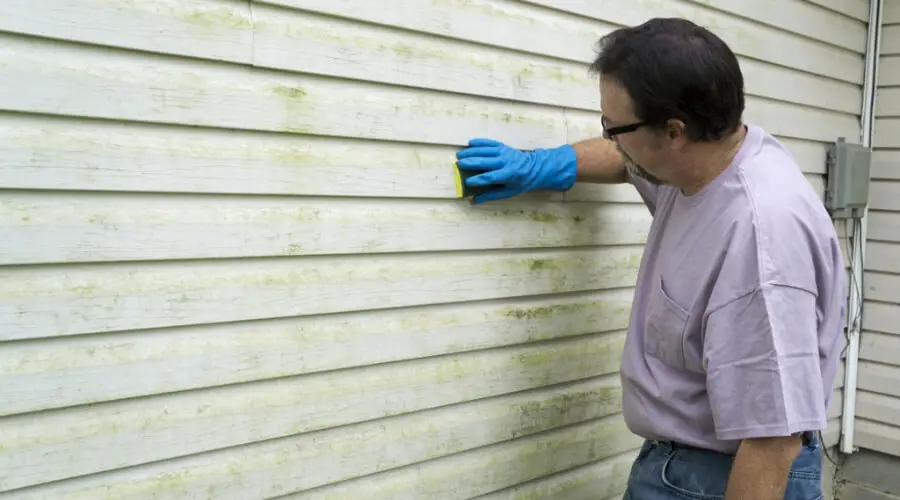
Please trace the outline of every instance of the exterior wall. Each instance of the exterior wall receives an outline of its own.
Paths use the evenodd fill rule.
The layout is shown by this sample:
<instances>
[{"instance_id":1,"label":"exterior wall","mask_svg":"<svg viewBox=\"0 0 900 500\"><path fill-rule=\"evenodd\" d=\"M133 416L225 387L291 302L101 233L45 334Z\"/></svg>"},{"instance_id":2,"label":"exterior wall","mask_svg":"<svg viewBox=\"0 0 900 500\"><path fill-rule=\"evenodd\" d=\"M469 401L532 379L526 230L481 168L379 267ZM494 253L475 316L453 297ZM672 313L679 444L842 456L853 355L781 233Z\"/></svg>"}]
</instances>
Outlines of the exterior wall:
<instances>
[{"instance_id":1,"label":"exterior wall","mask_svg":"<svg viewBox=\"0 0 900 500\"><path fill-rule=\"evenodd\" d=\"M649 216L629 186L580 186L563 196L538 194L478 208L453 199L452 154L472 136L492 136L519 147L551 146L600 134L598 94L586 71L597 38L615 27L657 16L686 16L719 32L741 56L749 93L746 118L781 136L821 193L826 142L859 136L866 0L675 1L501 0L396 0L391 6L364 0L154 0L5 0L0 11L0 234L0 493L2 499L365 498L455 499L598 498L620 495L638 441L621 422L618 365L634 281ZM826 441L836 443L840 403L837 399Z\"/></svg>"},{"instance_id":2,"label":"exterior wall","mask_svg":"<svg viewBox=\"0 0 900 500\"><path fill-rule=\"evenodd\" d=\"M900 405L900 388L896 382L900 377L900 278L897 274L900 270L900 202L897 198L900 193L900 129L900 1L886 0L884 6L880 64L876 102L875 149L872 166L865 262L863 329L861 337L855 444L860 448L874 450L891 455L900 455L900 416L896 413Z\"/></svg>"}]
</instances>

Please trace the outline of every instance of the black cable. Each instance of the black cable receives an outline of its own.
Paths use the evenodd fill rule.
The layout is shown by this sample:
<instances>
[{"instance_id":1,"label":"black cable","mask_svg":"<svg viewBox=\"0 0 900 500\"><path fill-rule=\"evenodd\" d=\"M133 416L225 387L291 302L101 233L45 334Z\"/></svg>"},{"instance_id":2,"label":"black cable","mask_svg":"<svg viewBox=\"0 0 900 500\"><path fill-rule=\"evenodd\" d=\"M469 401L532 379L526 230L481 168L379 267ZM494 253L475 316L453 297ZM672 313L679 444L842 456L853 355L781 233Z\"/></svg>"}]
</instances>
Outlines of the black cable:
<instances>
[{"instance_id":1,"label":"black cable","mask_svg":"<svg viewBox=\"0 0 900 500\"><path fill-rule=\"evenodd\" d=\"M849 346L850 336L850 330L859 325L861 330L859 323L861 320L862 304L863 298L861 284L861 276L857 276L853 266L857 256L856 252L865 242L857 241L861 238L862 230L861 218L853 217L852 228L848 228L848 220L844 220L845 233L849 233L847 253L851 264L849 272L850 284L850 289L848 294L847 311L855 316L848 317L848 323L845 329L845 345L841 356L844 357ZM850 293L855 294L859 306L856 311L850 311ZM857 248L857 242L861 245Z\"/></svg>"},{"instance_id":2,"label":"black cable","mask_svg":"<svg viewBox=\"0 0 900 500\"><path fill-rule=\"evenodd\" d=\"M833 458L829 452L827 446L825 446L822 432L818 430L818 437L823 453L827 460L831 463L836 467L840 467L843 466L845 461L846 461L846 457L838 453L838 458Z\"/></svg>"}]
</instances>

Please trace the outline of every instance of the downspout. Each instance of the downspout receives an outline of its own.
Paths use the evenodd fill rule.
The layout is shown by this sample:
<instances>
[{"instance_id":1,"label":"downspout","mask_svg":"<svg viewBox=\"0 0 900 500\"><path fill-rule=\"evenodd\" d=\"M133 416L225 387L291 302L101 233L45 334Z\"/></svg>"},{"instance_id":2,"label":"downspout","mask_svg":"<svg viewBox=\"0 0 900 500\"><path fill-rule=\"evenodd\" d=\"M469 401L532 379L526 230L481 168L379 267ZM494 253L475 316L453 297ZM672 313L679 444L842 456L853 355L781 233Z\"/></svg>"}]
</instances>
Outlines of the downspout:
<instances>
[{"instance_id":1,"label":"downspout","mask_svg":"<svg viewBox=\"0 0 900 500\"><path fill-rule=\"evenodd\" d=\"M847 454L853 454L857 449L854 443L861 325L863 301L863 287L862 282L865 258L867 227L867 207L861 216L860 235L851 242L853 258L851 262L851 274L855 277L859 292L854 291L852 282L848 284L850 298L848 312L848 344L846 354L840 443L840 452ZM874 120L882 23L883 0L870 0L870 7L865 62L860 142L862 146L872 148L874 133Z\"/></svg>"}]
</instances>

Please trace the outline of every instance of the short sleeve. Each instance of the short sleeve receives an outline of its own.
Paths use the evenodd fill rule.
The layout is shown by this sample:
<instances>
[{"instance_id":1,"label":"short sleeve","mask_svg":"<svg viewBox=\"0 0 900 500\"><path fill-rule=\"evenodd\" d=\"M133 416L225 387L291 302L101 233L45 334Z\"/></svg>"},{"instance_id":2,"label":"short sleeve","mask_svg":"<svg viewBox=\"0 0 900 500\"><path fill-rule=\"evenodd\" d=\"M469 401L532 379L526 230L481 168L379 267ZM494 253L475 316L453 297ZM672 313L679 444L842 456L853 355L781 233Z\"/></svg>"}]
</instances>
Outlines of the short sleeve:
<instances>
[{"instance_id":1,"label":"short sleeve","mask_svg":"<svg viewBox=\"0 0 900 500\"><path fill-rule=\"evenodd\" d=\"M824 392L818 350L816 297L808 291L783 285L762 285L751 292L727 303L709 314L706 323L703 349L709 397L718 440L737 440L758 437L784 436L800 432L825 429L827 421Z\"/></svg>"},{"instance_id":2,"label":"short sleeve","mask_svg":"<svg viewBox=\"0 0 900 500\"><path fill-rule=\"evenodd\" d=\"M660 186L652 183L647 180L636 175L626 168L626 181L634 186L652 215L655 213L657 205L657 200Z\"/></svg>"}]
</instances>

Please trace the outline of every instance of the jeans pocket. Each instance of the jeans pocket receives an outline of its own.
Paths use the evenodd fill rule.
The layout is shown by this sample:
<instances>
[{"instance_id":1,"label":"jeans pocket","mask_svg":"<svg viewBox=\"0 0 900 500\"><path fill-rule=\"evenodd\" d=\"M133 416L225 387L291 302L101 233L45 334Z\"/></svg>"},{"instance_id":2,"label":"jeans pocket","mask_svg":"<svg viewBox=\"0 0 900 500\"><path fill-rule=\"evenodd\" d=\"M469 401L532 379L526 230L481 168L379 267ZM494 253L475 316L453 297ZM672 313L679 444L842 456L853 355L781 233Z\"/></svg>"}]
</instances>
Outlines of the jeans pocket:
<instances>
[{"instance_id":1,"label":"jeans pocket","mask_svg":"<svg viewBox=\"0 0 900 500\"><path fill-rule=\"evenodd\" d=\"M660 477L663 486L679 497L688 500L723 500L731 466L731 461L723 458L690 451L674 450L666 459L661 468Z\"/></svg>"},{"instance_id":2,"label":"jeans pocket","mask_svg":"<svg viewBox=\"0 0 900 500\"><path fill-rule=\"evenodd\" d=\"M813 474L803 473L791 473L788 479L787 486L785 491L784 500L822 500L823 496L821 476Z\"/></svg>"}]
</instances>

